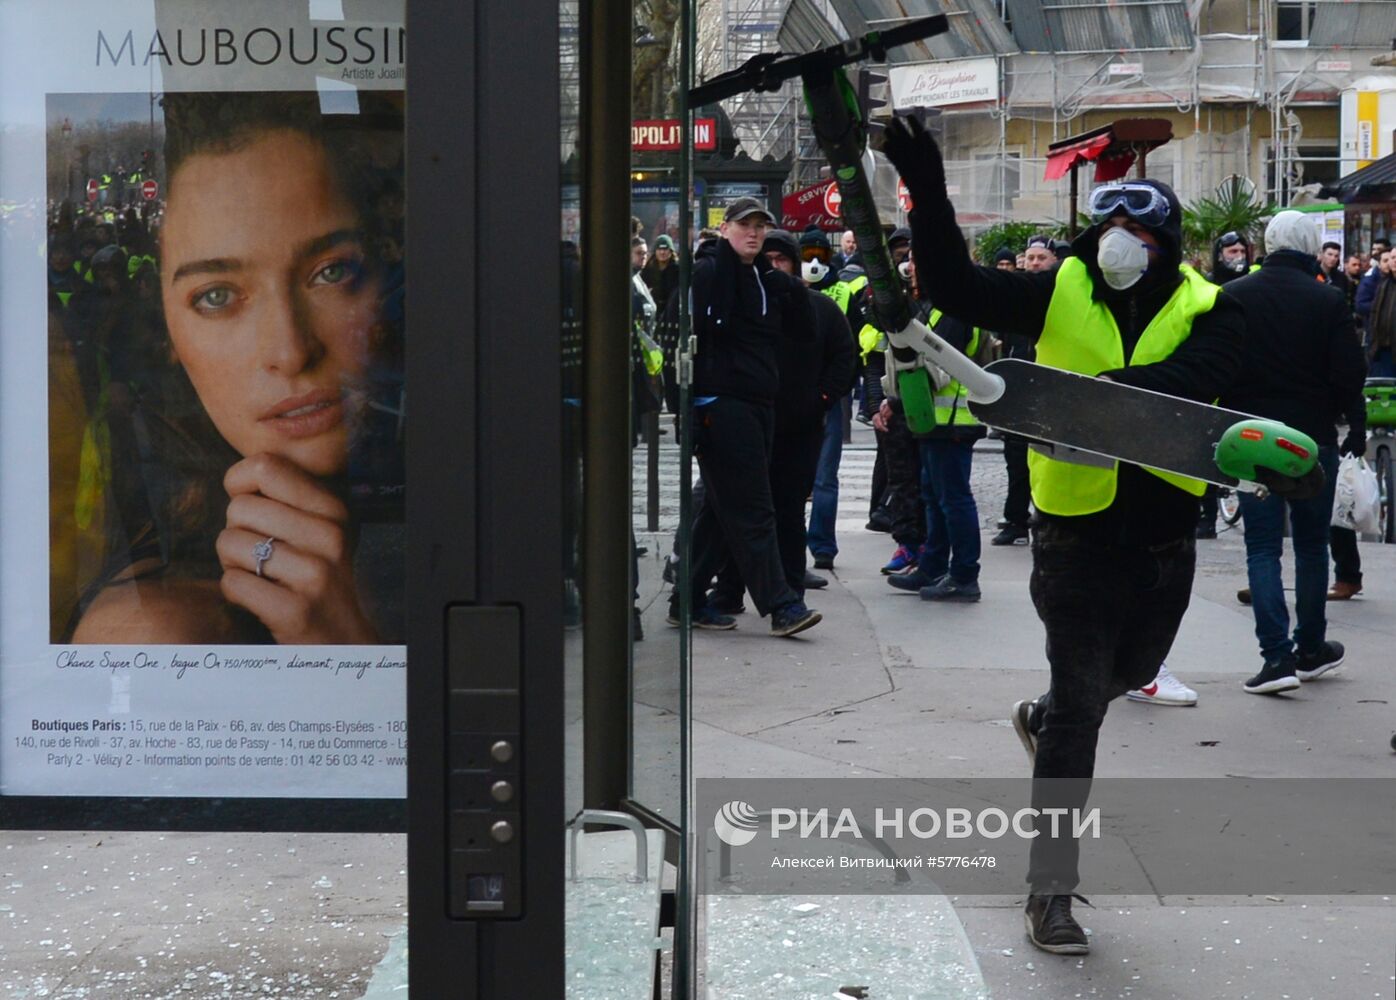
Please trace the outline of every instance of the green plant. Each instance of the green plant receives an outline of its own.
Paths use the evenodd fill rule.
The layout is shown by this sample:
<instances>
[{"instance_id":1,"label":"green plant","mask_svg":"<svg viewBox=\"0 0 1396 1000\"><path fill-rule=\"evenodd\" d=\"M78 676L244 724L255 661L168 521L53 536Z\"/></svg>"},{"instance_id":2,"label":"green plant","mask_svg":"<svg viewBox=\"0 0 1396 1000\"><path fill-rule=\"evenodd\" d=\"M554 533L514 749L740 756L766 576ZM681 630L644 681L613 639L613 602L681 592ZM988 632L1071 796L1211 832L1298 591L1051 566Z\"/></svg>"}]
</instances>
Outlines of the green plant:
<instances>
[{"instance_id":1,"label":"green plant","mask_svg":"<svg viewBox=\"0 0 1396 1000\"><path fill-rule=\"evenodd\" d=\"M980 232L975 239L974 252L975 257L981 264L991 264L995 255L999 249L1006 247L1016 254L1023 252L1030 237L1039 233L1054 234L1054 227L1049 224L1015 221L996 224Z\"/></svg>"},{"instance_id":2,"label":"green plant","mask_svg":"<svg viewBox=\"0 0 1396 1000\"><path fill-rule=\"evenodd\" d=\"M1264 221L1279 211L1277 206L1257 198L1252 184L1244 178L1233 176L1218 187L1215 196L1201 198L1183 209L1183 258L1198 256L1205 260L1211 260L1213 242L1224 233L1233 231L1242 233L1253 245L1257 243Z\"/></svg>"}]
</instances>

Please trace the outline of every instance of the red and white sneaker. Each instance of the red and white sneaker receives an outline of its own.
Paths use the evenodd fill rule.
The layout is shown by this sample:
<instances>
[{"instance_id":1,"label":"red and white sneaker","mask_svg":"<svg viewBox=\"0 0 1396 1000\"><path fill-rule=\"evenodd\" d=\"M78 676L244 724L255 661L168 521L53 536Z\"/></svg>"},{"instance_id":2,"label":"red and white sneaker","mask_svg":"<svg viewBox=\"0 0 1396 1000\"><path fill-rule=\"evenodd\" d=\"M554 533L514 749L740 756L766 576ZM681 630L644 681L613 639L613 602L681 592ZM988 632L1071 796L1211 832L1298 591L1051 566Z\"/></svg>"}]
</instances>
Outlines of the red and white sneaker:
<instances>
[{"instance_id":1,"label":"red and white sneaker","mask_svg":"<svg viewBox=\"0 0 1396 1000\"><path fill-rule=\"evenodd\" d=\"M1126 693L1126 698L1137 702L1180 707L1197 705L1198 693L1172 675L1165 663L1161 663L1156 677L1152 683Z\"/></svg>"}]
</instances>

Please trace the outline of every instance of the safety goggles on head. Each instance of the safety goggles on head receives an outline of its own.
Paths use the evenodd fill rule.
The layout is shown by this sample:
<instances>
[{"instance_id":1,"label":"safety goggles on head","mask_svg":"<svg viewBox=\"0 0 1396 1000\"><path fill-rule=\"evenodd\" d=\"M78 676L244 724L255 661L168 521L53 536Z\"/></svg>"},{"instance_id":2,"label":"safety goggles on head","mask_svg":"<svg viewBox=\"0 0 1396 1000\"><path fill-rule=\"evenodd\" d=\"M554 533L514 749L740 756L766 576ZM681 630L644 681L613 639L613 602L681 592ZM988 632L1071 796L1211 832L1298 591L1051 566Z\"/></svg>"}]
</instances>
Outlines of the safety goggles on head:
<instances>
[{"instance_id":1,"label":"safety goggles on head","mask_svg":"<svg viewBox=\"0 0 1396 1000\"><path fill-rule=\"evenodd\" d=\"M801 261L807 261L817 259L823 263L828 264L832 256L832 252L829 248L814 244L800 247Z\"/></svg>"},{"instance_id":2,"label":"safety goggles on head","mask_svg":"<svg viewBox=\"0 0 1396 1000\"><path fill-rule=\"evenodd\" d=\"M1166 223L1170 213L1169 200L1157 189L1144 183L1123 183L1101 186L1091 192L1088 207L1089 216L1094 224L1099 224L1118 214L1123 214L1145 226L1153 228L1161 227Z\"/></svg>"},{"instance_id":3,"label":"safety goggles on head","mask_svg":"<svg viewBox=\"0 0 1396 1000\"><path fill-rule=\"evenodd\" d=\"M1218 238L1217 243L1219 248L1223 249L1238 245L1245 245L1247 240L1239 233L1235 231L1229 231Z\"/></svg>"}]
</instances>

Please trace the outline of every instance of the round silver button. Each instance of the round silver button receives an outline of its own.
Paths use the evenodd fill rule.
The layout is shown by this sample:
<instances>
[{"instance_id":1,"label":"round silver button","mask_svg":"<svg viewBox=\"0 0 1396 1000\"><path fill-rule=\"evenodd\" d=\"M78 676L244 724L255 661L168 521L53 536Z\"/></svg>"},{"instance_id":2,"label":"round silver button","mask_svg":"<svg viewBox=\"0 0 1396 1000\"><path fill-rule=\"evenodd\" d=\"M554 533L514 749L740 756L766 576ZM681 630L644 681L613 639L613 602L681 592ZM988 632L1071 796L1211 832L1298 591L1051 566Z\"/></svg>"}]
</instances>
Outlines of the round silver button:
<instances>
[{"instance_id":1,"label":"round silver button","mask_svg":"<svg viewBox=\"0 0 1396 1000\"><path fill-rule=\"evenodd\" d=\"M514 753L513 745L509 742L504 740L499 740L492 744L490 751L491 756L496 762L503 763L507 763L513 759Z\"/></svg>"},{"instance_id":2,"label":"round silver button","mask_svg":"<svg viewBox=\"0 0 1396 1000\"><path fill-rule=\"evenodd\" d=\"M500 820L491 825L490 830L490 835L492 839L501 844L507 844L513 840L515 832L511 823Z\"/></svg>"},{"instance_id":3,"label":"round silver button","mask_svg":"<svg viewBox=\"0 0 1396 1000\"><path fill-rule=\"evenodd\" d=\"M490 790L491 797L497 802L502 803L506 803L512 800L514 796L514 789L511 783L501 780L493 783Z\"/></svg>"}]
</instances>

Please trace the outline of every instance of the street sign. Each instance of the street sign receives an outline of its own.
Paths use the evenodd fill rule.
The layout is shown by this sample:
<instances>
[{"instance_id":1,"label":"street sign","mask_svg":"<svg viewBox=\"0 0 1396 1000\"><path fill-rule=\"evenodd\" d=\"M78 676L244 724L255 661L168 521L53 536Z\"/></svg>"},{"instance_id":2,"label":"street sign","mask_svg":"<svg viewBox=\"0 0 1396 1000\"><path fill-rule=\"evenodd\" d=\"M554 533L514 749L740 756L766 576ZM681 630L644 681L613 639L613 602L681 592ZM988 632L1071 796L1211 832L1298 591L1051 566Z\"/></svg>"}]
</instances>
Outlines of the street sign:
<instances>
[{"instance_id":1,"label":"street sign","mask_svg":"<svg viewBox=\"0 0 1396 1000\"><path fill-rule=\"evenodd\" d=\"M837 183L832 183L826 190L824 196L824 205L825 213L830 216L836 218L840 217L841 213L841 195Z\"/></svg>"},{"instance_id":2,"label":"street sign","mask_svg":"<svg viewBox=\"0 0 1396 1000\"><path fill-rule=\"evenodd\" d=\"M88 181L86 189L86 194L88 202L96 202L99 190L98 181L94 178Z\"/></svg>"},{"instance_id":3,"label":"street sign","mask_svg":"<svg viewBox=\"0 0 1396 1000\"><path fill-rule=\"evenodd\" d=\"M141 193L144 200L149 201L155 200L158 194L158 185L156 181L152 179L147 179L141 183Z\"/></svg>"}]
</instances>

